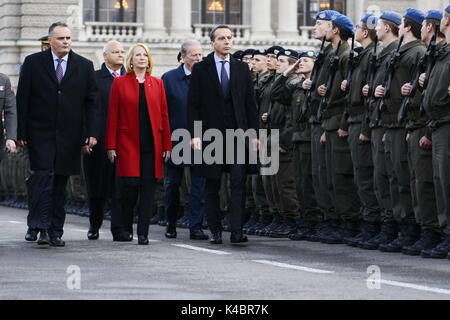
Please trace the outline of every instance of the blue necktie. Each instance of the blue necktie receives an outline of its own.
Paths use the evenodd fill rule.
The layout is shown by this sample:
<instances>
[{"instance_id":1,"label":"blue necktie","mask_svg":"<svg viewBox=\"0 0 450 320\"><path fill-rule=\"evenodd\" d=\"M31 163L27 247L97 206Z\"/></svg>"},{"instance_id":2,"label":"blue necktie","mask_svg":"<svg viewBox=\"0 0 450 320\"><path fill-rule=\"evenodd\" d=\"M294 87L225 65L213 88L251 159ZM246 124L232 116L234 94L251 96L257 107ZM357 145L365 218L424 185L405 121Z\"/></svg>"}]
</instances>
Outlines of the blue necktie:
<instances>
[{"instance_id":1,"label":"blue necktie","mask_svg":"<svg viewBox=\"0 0 450 320\"><path fill-rule=\"evenodd\" d=\"M221 72L221 84L224 96L225 97L227 97L229 92L229 80L228 75L226 71L225 64L229 61L221 61L222 65Z\"/></svg>"}]
</instances>

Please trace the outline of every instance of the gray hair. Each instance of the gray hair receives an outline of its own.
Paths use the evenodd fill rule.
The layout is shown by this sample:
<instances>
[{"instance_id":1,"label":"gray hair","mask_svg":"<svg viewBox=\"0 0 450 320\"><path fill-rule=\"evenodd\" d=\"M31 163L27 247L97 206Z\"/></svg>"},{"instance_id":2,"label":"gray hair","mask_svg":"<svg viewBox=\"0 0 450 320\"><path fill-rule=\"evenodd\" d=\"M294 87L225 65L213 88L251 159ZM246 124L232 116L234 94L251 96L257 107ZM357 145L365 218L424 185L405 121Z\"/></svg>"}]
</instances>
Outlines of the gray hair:
<instances>
[{"instance_id":1,"label":"gray hair","mask_svg":"<svg viewBox=\"0 0 450 320\"><path fill-rule=\"evenodd\" d=\"M48 32L48 34L50 37L52 33L56 27L62 27L69 28L69 27L66 23L60 22L56 22L54 23L50 26Z\"/></svg>"},{"instance_id":2,"label":"gray hair","mask_svg":"<svg viewBox=\"0 0 450 320\"><path fill-rule=\"evenodd\" d=\"M117 44L122 45L121 43L115 40L111 40L107 42L103 48L103 53L107 53L110 45L113 44Z\"/></svg>"},{"instance_id":3,"label":"gray hair","mask_svg":"<svg viewBox=\"0 0 450 320\"><path fill-rule=\"evenodd\" d=\"M186 56L186 55L190 48L195 47L200 47L201 49L201 45L199 41L195 40L187 40L182 44L181 49L180 51L182 56Z\"/></svg>"}]
</instances>

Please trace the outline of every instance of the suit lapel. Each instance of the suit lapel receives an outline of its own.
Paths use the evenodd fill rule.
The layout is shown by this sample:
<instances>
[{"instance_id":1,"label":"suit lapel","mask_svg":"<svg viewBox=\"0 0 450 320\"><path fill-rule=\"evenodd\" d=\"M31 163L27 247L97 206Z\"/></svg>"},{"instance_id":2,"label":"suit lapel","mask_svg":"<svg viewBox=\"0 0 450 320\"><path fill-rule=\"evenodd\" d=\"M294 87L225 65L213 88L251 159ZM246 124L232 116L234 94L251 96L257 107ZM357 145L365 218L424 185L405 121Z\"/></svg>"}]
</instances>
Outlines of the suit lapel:
<instances>
[{"instance_id":1,"label":"suit lapel","mask_svg":"<svg viewBox=\"0 0 450 320\"><path fill-rule=\"evenodd\" d=\"M238 72L237 61L232 57L230 57L230 82L231 94L233 97L233 92L237 92L239 90L238 85L237 79L238 77L236 76Z\"/></svg>"},{"instance_id":2,"label":"suit lapel","mask_svg":"<svg viewBox=\"0 0 450 320\"><path fill-rule=\"evenodd\" d=\"M219 81L217 70L214 58L214 53L213 53L209 55L206 60L207 65L207 69L210 77L214 84L218 92L222 97L223 95L221 88L221 85Z\"/></svg>"},{"instance_id":3,"label":"suit lapel","mask_svg":"<svg viewBox=\"0 0 450 320\"><path fill-rule=\"evenodd\" d=\"M62 79L61 84L62 84L69 79L72 73L76 70L76 66L77 62L76 56L71 50L68 57L67 66L67 68L63 78Z\"/></svg>"},{"instance_id":4,"label":"suit lapel","mask_svg":"<svg viewBox=\"0 0 450 320\"><path fill-rule=\"evenodd\" d=\"M55 68L53 58L51 51L51 49L48 49L48 50L44 52L43 57L44 62L43 65L45 69L49 76L56 85L57 83L57 81Z\"/></svg>"}]
</instances>

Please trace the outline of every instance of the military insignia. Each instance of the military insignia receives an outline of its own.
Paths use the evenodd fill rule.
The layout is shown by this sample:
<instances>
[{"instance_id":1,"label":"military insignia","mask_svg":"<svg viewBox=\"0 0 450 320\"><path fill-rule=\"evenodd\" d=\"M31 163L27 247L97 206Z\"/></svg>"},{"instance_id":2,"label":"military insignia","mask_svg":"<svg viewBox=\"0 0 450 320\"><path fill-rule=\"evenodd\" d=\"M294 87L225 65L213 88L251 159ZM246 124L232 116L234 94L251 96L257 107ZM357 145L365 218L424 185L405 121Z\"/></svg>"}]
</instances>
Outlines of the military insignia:
<instances>
[{"instance_id":1,"label":"military insignia","mask_svg":"<svg viewBox=\"0 0 450 320\"><path fill-rule=\"evenodd\" d=\"M298 103L302 102L301 101L301 98L299 96L296 101Z\"/></svg>"},{"instance_id":2,"label":"military insignia","mask_svg":"<svg viewBox=\"0 0 450 320\"><path fill-rule=\"evenodd\" d=\"M326 18L326 14L325 13L321 13L319 16L320 19L322 19Z\"/></svg>"},{"instance_id":3,"label":"military insignia","mask_svg":"<svg viewBox=\"0 0 450 320\"><path fill-rule=\"evenodd\" d=\"M331 18L332 20L336 20L338 16L337 15L333 15Z\"/></svg>"},{"instance_id":4,"label":"military insignia","mask_svg":"<svg viewBox=\"0 0 450 320\"><path fill-rule=\"evenodd\" d=\"M310 57L314 57L315 56L315 52L311 51L308 51L307 55Z\"/></svg>"}]
</instances>

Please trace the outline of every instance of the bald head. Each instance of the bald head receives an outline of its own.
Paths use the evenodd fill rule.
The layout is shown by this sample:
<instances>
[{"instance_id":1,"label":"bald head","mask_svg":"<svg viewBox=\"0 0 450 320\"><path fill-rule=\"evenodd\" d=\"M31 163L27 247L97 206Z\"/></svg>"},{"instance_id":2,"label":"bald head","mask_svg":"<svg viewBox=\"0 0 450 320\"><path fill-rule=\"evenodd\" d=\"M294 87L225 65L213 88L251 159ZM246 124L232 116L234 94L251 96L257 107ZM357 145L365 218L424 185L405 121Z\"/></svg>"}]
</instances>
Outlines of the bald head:
<instances>
[{"instance_id":1,"label":"bald head","mask_svg":"<svg viewBox=\"0 0 450 320\"><path fill-rule=\"evenodd\" d=\"M103 50L103 55L105 62L105 63L110 69L115 70L115 71L120 69L123 65L125 61L125 51L123 46L120 42L116 41L109 41L105 46Z\"/></svg>"}]
</instances>

